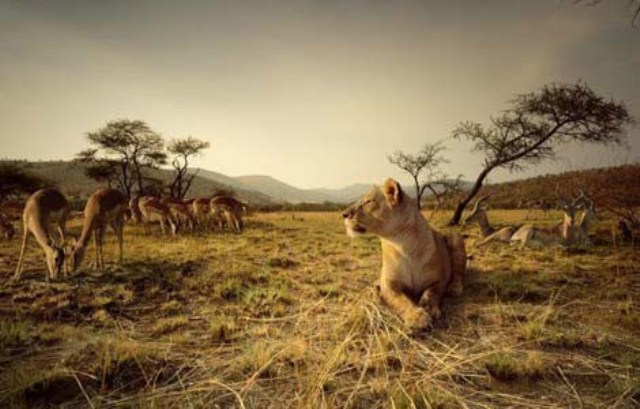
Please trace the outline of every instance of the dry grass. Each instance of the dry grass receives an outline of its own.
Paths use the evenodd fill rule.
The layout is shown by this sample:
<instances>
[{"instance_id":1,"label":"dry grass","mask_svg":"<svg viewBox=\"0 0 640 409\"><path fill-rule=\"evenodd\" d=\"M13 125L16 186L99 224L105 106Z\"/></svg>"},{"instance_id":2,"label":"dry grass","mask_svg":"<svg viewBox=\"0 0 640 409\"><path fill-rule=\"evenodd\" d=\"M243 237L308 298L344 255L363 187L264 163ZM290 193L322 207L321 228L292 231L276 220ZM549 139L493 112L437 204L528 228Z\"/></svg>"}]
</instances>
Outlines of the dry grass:
<instances>
[{"instance_id":1,"label":"dry grass","mask_svg":"<svg viewBox=\"0 0 640 409\"><path fill-rule=\"evenodd\" d=\"M371 286L378 274L380 259L377 240L370 238L354 241L346 238L337 214L304 214L303 221L283 214L253 215L244 234L184 235L175 240L162 239L157 231L147 237L136 227L127 226L126 265L96 272L86 268L64 283L44 284L44 259L34 244L29 248L24 279L19 285L8 282L17 258L18 241L0 243L0 407L33 407L64 404L68 407L220 407L253 408L286 407L366 408L545 407L636 407L640 399L640 255L633 248L612 246L610 237L600 233L597 246L588 251L569 251L558 248L520 252L502 244L474 250L477 228L464 229L474 257L465 296L445 302L444 317L430 333L409 334L395 315L378 302ZM490 212L495 224L521 220L522 212ZM106 259L115 260L115 244L109 237ZM445 218L436 218L433 224L442 225Z\"/></svg>"}]
</instances>

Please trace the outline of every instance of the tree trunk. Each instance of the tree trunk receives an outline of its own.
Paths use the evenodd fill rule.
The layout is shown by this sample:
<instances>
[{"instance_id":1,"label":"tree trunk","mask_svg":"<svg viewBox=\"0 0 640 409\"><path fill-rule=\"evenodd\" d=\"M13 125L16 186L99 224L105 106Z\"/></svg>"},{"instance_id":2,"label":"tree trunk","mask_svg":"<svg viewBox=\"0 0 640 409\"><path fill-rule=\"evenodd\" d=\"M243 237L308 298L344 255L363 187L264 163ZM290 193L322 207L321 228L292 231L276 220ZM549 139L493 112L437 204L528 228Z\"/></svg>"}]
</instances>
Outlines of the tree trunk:
<instances>
[{"instance_id":1,"label":"tree trunk","mask_svg":"<svg viewBox=\"0 0 640 409\"><path fill-rule=\"evenodd\" d=\"M186 179L185 185L183 190L181 193L181 198L187 197L186 196L187 192L189 191L193 181L199 172L200 169L197 169L196 171L192 173L188 179Z\"/></svg>"},{"instance_id":2,"label":"tree trunk","mask_svg":"<svg viewBox=\"0 0 640 409\"><path fill-rule=\"evenodd\" d=\"M416 193L416 199L417 207L418 211L421 211L421 191L419 182L417 177L414 176L414 180Z\"/></svg>"},{"instance_id":3,"label":"tree trunk","mask_svg":"<svg viewBox=\"0 0 640 409\"><path fill-rule=\"evenodd\" d=\"M479 191L482 186L484 181L488 175L494 168L492 165L488 167L484 168L482 172L478 176L472 188L464 199L458 203L453 215L448 224L449 226L453 226L458 225L462 217L462 215L466 207L476 195Z\"/></svg>"},{"instance_id":4,"label":"tree trunk","mask_svg":"<svg viewBox=\"0 0 640 409\"><path fill-rule=\"evenodd\" d=\"M127 166L128 168L127 162L123 161L121 161L121 169L122 173L121 178L121 185L123 189L125 194L129 197L131 196L131 185L129 182L129 176L127 170Z\"/></svg>"},{"instance_id":5,"label":"tree trunk","mask_svg":"<svg viewBox=\"0 0 640 409\"><path fill-rule=\"evenodd\" d=\"M138 185L138 189L141 195L144 194L144 188L142 170L139 164L138 163L136 158L133 159L133 160L135 176Z\"/></svg>"}]
</instances>

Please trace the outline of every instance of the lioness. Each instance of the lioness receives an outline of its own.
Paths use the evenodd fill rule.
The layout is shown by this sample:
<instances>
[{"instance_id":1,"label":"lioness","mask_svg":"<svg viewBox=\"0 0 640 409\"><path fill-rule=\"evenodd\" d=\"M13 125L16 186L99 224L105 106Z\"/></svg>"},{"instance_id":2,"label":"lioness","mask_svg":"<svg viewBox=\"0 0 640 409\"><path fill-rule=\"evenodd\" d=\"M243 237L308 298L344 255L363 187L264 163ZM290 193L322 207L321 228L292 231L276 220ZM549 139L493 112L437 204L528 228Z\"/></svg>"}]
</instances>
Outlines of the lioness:
<instances>
[{"instance_id":1,"label":"lioness","mask_svg":"<svg viewBox=\"0 0 640 409\"><path fill-rule=\"evenodd\" d=\"M380 238L383 256L380 283L380 294L384 302L400 314L408 327L412 329L422 329L431 325L432 320L440 318L440 307L443 297L448 290L455 295L462 294L463 278L466 267L466 253L463 238L458 234L445 236L431 228L412 200L403 191L399 183L392 179L387 179L382 187L375 187L358 201L342 213L348 235L353 237L365 233L372 233Z\"/></svg>"}]
</instances>

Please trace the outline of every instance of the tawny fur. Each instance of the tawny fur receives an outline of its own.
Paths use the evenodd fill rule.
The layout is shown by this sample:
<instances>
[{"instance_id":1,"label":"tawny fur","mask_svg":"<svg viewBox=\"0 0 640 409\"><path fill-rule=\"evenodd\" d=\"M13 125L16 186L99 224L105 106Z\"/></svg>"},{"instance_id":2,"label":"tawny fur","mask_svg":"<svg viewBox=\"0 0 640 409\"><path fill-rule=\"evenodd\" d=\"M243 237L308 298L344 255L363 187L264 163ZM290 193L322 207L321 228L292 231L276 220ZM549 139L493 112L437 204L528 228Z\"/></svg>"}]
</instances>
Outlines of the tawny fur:
<instances>
[{"instance_id":1,"label":"tawny fur","mask_svg":"<svg viewBox=\"0 0 640 409\"><path fill-rule=\"evenodd\" d=\"M139 208L142 214L143 228L146 233L146 227L149 222L156 220L160 221L161 230L163 235L166 234L166 230L165 225L168 224L171 230L172 235L176 236L177 230L177 223L168 206L160 201L160 200L152 196L142 196L139 201Z\"/></svg>"},{"instance_id":2,"label":"tawny fur","mask_svg":"<svg viewBox=\"0 0 640 409\"><path fill-rule=\"evenodd\" d=\"M213 227L211 217L209 198L195 198L192 202L192 214L197 225L201 230L205 230L209 229Z\"/></svg>"},{"instance_id":3,"label":"tawny fur","mask_svg":"<svg viewBox=\"0 0 640 409\"><path fill-rule=\"evenodd\" d=\"M63 268L65 255L62 248L65 238L65 225L69 209L68 202L64 195L57 190L52 188L38 190L30 196L25 205L23 213L23 241L15 274L13 280L19 280L22 272L24 257L29 236L32 234L45 253L48 272L46 276L47 281L57 279L58 274L62 271L66 274ZM51 224L57 224L61 242L58 246L50 235Z\"/></svg>"},{"instance_id":4,"label":"tawny fur","mask_svg":"<svg viewBox=\"0 0 640 409\"><path fill-rule=\"evenodd\" d=\"M466 225L474 221L478 223L483 239L476 244L476 247L480 247L494 241L505 243L509 243L513 234L518 228L518 226L506 226L499 229L493 228L489 223L488 217L485 209L482 208L481 203L488 197L484 197L477 200L471 213L465 218L464 223Z\"/></svg>"},{"instance_id":5,"label":"tawny fur","mask_svg":"<svg viewBox=\"0 0 640 409\"><path fill-rule=\"evenodd\" d=\"M103 247L104 235L108 226L110 226L116 236L119 246L119 256L118 260L119 264L123 263L123 251L124 244L123 239L124 217L128 204L126 197L119 191L112 189L100 189L91 195L88 200L84 210L84 219L82 232L80 238L72 244L72 248L71 267L72 271L78 268L84 258L85 252L92 235L94 239L96 254L96 268L101 270L104 266Z\"/></svg>"},{"instance_id":6,"label":"tawny fur","mask_svg":"<svg viewBox=\"0 0 640 409\"><path fill-rule=\"evenodd\" d=\"M389 178L382 187L375 187L361 199L344 211L343 215L348 234L353 236L362 233L372 233L380 238L382 250L382 266L380 280L380 294L382 299L402 317L408 327L416 329L426 328L436 319L440 317L442 299L447 291L461 295L466 267L466 252L463 239L458 233L446 236L432 229L425 218L417 209L414 202L406 196L397 182Z\"/></svg>"},{"instance_id":7,"label":"tawny fur","mask_svg":"<svg viewBox=\"0 0 640 409\"><path fill-rule=\"evenodd\" d=\"M180 229L187 228L193 232L195 229L195 220L192 214L190 206L182 201L184 200L167 197L161 200L168 208L175 221L176 221Z\"/></svg>"},{"instance_id":8,"label":"tawny fur","mask_svg":"<svg viewBox=\"0 0 640 409\"><path fill-rule=\"evenodd\" d=\"M210 201L210 206L211 212L219 217L222 216L226 219L228 225L231 231L238 233L242 232L244 228L244 223L242 219L242 215L244 212L245 204L232 197L226 196L215 196Z\"/></svg>"}]
</instances>

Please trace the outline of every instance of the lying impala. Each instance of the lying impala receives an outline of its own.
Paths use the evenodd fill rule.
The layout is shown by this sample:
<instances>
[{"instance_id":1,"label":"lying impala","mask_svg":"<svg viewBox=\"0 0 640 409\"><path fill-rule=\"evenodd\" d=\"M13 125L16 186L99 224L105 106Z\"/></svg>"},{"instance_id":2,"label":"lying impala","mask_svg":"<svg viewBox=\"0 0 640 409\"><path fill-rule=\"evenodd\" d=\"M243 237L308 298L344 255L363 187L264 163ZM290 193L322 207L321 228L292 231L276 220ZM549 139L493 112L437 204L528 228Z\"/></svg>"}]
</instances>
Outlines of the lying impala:
<instances>
[{"instance_id":1,"label":"lying impala","mask_svg":"<svg viewBox=\"0 0 640 409\"><path fill-rule=\"evenodd\" d=\"M558 195L561 203L564 214L564 219L561 224L544 228L528 224L523 226L516 231L510 239L511 243L515 243L519 242L521 248L525 246L547 246L556 244L586 246L590 246L591 242L588 236L588 230L592 222L596 219L595 208L593 201L586 198L585 192L581 190L579 195L570 201L563 198ZM584 211L576 221L577 214L580 210Z\"/></svg>"},{"instance_id":2,"label":"lying impala","mask_svg":"<svg viewBox=\"0 0 640 409\"><path fill-rule=\"evenodd\" d=\"M470 214L464 220L463 224L467 225L474 221L478 223L483 239L475 245L478 247L485 245L490 242L495 241L506 243L510 243L511 237L518 228L520 226L507 226L497 229L491 226L488 219L486 210L482 206L483 202L491 196L487 195L477 200Z\"/></svg>"}]
</instances>

